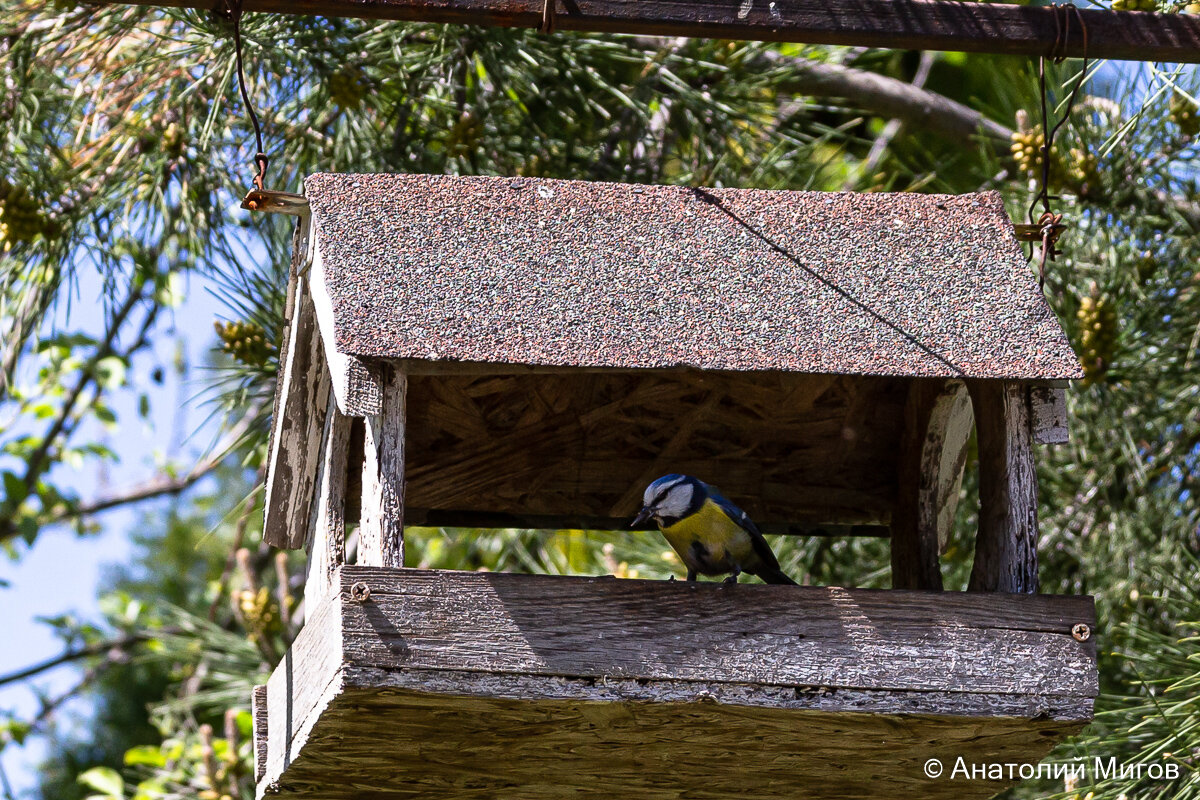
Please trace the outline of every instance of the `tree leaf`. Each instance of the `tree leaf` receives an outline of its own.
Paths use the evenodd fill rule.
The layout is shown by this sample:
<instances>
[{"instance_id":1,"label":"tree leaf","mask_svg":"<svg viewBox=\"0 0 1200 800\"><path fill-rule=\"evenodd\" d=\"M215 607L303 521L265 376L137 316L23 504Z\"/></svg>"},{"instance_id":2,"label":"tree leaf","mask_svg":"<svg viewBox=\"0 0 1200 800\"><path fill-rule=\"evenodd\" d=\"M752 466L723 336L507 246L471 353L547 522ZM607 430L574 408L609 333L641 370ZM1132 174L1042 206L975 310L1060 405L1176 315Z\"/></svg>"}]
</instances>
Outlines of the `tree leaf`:
<instances>
[{"instance_id":1,"label":"tree leaf","mask_svg":"<svg viewBox=\"0 0 1200 800\"><path fill-rule=\"evenodd\" d=\"M124 781L121 775L115 770L109 767L94 767L79 775L77 780L82 785L100 792L99 798L124 798Z\"/></svg>"}]
</instances>

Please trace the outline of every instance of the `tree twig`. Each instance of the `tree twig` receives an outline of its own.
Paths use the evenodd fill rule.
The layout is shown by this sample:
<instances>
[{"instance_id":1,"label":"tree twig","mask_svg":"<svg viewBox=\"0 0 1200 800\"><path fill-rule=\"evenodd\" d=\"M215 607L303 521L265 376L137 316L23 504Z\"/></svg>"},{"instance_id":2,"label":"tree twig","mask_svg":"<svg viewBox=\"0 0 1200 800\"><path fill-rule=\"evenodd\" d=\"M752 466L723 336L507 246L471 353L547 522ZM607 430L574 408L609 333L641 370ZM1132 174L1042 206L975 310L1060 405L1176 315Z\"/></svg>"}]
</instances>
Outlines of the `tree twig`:
<instances>
[{"instance_id":1,"label":"tree twig","mask_svg":"<svg viewBox=\"0 0 1200 800\"><path fill-rule=\"evenodd\" d=\"M85 517L128 504L158 497L180 494L207 475L216 470L257 419L265 406L265 400L253 404L223 438L221 443L213 448L212 454L198 462L183 476L173 477L164 475L91 501L69 507L49 519L48 524L70 519Z\"/></svg>"},{"instance_id":2,"label":"tree twig","mask_svg":"<svg viewBox=\"0 0 1200 800\"><path fill-rule=\"evenodd\" d=\"M887 152L892 140L900 131L904 123L898 118L892 118L886 124L884 128L874 141L866 158L857 172L859 177L872 175ZM919 65L910 85L922 90L935 61L935 54L930 51L924 51L921 55ZM856 187L857 179L848 179L842 187L848 191Z\"/></svg>"},{"instance_id":3,"label":"tree twig","mask_svg":"<svg viewBox=\"0 0 1200 800\"><path fill-rule=\"evenodd\" d=\"M146 632L130 634L67 651L59 655L0 677L0 686L21 681L68 663L115 650L119 652L126 651L137 644L150 638L153 634Z\"/></svg>"}]
</instances>

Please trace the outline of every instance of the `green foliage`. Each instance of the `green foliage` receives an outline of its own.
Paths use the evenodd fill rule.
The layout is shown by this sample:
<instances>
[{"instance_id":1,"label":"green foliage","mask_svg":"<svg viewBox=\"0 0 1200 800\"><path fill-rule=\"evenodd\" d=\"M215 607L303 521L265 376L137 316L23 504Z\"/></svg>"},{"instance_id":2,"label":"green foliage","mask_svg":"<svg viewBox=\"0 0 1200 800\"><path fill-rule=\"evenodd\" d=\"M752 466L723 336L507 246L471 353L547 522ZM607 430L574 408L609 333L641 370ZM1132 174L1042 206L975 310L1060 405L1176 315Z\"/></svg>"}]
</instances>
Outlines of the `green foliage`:
<instances>
[{"instance_id":1,"label":"green foliage","mask_svg":"<svg viewBox=\"0 0 1200 800\"><path fill-rule=\"evenodd\" d=\"M0 0L0 330L5 331L0 396L0 539L14 555L57 522L92 529L65 469L115 464L117 455L89 431L128 428L118 399L132 395L143 418L160 398L154 387L131 385L153 342L165 337L189 274L207 277L227 308L201 395L219 417L248 420L205 493L145 520L137 564L111 576L100 625L66 617L54 621L66 644L94 643L115 632L146 634L127 662L91 658L95 734L57 731L43 786L45 797L252 797L247 697L295 635L300 564L262 551L228 555L257 534L243 469L260 466L279 350L291 233L284 223L230 212L248 180L252 136L234 85L230 30L194 11ZM249 79L272 159L268 185L295 191L302 175L325 170L495 174L796 189L1000 190L1018 221L1029 211L1040 127L1032 66L1009 58L939 54L925 87L1016 128L1016 160L1006 140L966 143L912 123L886 139L887 117L868 93L834 100L812 97L796 69L817 61L906 82L919 73L920 54L732 42L576 35L252 14L243 21ZM1089 83L1054 145L1053 187L1070 226L1045 278L1049 300L1084 359L1089 378L1071 393L1072 442L1040 450L1043 591L1097 595L1106 715L1081 747L1140 753L1182 730L1172 752L1185 753L1197 715L1188 701L1195 642L1174 627L1196 616L1179 583L1163 579L1196 546L1200 297L1194 76L1155 70L1136 87L1128 74ZM661 538L643 533L409 530L411 566L664 578L681 570ZM786 572L806 583L886 587L889 581L886 540L790 538L772 540ZM948 589L966 586L977 514L973 456L943 567ZM104 289L101 329L47 323L53 312L67 310L82 276L97 276ZM9 719L0 740L18 743L32 733L29 721ZM1051 86L1060 87L1079 65L1051 69ZM1117 648L1108 633L1121 623L1129 632ZM1051 110L1065 114L1064 93L1055 90ZM1146 99L1138 110L1119 104L1135 94ZM163 475L185 474L191 465L171 465Z\"/></svg>"},{"instance_id":2,"label":"green foliage","mask_svg":"<svg viewBox=\"0 0 1200 800\"><path fill-rule=\"evenodd\" d=\"M1098 715L1093 726L1062 753L1092 767L1097 756L1123 766L1125 770L1089 770L1087 780L1080 781L1069 791L1055 795L1063 800L1117 800L1121 798L1191 800L1200 797L1200 683L1200 592L1194 580L1200 569L1200 559L1189 555L1180 559L1179 567L1152 596L1135 597L1143 614L1119 625L1115 657L1127 663L1129 679L1102 698L1108 710ZM1148 778L1148 766L1176 764L1178 777L1173 780Z\"/></svg>"}]
</instances>

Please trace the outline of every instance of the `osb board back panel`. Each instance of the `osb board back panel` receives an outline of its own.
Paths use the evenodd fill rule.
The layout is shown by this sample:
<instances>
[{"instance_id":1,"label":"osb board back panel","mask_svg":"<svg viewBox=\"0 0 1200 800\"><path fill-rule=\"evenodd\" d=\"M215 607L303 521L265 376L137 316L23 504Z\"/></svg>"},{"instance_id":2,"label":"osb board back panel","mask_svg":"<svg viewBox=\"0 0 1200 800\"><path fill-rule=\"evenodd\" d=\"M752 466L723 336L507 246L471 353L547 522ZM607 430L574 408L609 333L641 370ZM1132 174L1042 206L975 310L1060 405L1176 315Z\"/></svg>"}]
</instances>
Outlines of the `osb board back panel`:
<instances>
[{"instance_id":1,"label":"osb board back panel","mask_svg":"<svg viewBox=\"0 0 1200 800\"><path fill-rule=\"evenodd\" d=\"M352 567L340 571L342 663L385 669L463 670L530 675L731 682L784 686L818 686L857 689L1094 696L1098 688L1093 637L1081 643L1071 635L1075 624L1095 625L1091 598L843 589L839 588L720 584ZM371 595L366 602L348 601L354 583L363 583Z\"/></svg>"},{"instance_id":2,"label":"osb board back panel","mask_svg":"<svg viewBox=\"0 0 1200 800\"><path fill-rule=\"evenodd\" d=\"M637 511L645 485L664 474L682 471L714 484L766 529L783 530L789 523L887 524L896 493L896 466L907 379L796 375L780 373L749 375L648 372L644 371L483 376L409 376L407 403L405 524L470 524L470 511L607 521L609 527L624 528Z\"/></svg>"}]
</instances>

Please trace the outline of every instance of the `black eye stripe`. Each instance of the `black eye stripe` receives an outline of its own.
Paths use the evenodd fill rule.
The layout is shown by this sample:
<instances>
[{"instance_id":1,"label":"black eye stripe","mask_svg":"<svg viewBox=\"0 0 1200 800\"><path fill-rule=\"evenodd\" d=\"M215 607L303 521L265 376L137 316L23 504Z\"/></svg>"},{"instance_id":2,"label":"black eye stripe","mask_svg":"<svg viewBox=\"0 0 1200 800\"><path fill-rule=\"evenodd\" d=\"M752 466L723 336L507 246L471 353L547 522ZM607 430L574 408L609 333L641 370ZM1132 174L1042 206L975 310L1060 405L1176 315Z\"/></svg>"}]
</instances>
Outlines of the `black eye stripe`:
<instances>
[{"instance_id":1,"label":"black eye stripe","mask_svg":"<svg viewBox=\"0 0 1200 800\"><path fill-rule=\"evenodd\" d=\"M679 478L664 486L650 502L648 505L654 507L662 501L672 489L683 484L688 480L686 476L680 476Z\"/></svg>"}]
</instances>

